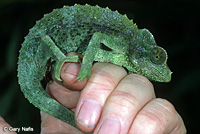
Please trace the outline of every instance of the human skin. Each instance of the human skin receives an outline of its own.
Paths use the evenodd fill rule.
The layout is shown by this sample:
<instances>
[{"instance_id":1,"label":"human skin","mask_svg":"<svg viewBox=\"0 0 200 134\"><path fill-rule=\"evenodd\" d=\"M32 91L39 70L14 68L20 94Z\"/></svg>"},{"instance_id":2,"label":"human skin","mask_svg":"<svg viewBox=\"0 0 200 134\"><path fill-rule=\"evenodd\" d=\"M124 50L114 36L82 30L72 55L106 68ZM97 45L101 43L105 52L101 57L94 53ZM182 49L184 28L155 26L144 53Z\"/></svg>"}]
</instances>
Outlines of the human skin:
<instances>
[{"instance_id":1,"label":"human skin","mask_svg":"<svg viewBox=\"0 0 200 134\"><path fill-rule=\"evenodd\" d=\"M65 63L62 68L61 73L62 82L58 82L54 79L52 82L48 83L46 89L49 94L64 106L75 112L77 126L82 130L86 132L92 132L100 134L106 134L104 133L115 134L186 134L186 129L182 119L170 102L161 98L156 98L153 86L149 80L142 76L135 74L129 74L129 76L123 67L122 67L107 63L98 63L94 64L91 76L89 80L85 79L79 83L76 78L77 77L81 67L81 63ZM66 123L48 114L41 111L41 134L74 134L81 134L83 133ZM0 132L4 126L10 126L0 117ZM67 55L73 55L76 53L71 53Z\"/></svg>"},{"instance_id":2,"label":"human skin","mask_svg":"<svg viewBox=\"0 0 200 134\"><path fill-rule=\"evenodd\" d=\"M123 67L122 67L107 63L96 63L93 67L91 76L89 80L84 80L78 83L76 78L82 65L78 63L65 63L62 68L61 73L62 82L58 82L55 80L48 84L46 89L49 94L63 105L75 112L77 126L82 130L86 132L92 132L100 134L110 133L111 134L128 134L126 133L135 134L186 134L186 129L182 119L170 102L164 99L156 97L152 83L144 77L136 74L129 74L129 76ZM41 133L74 133L83 133L60 120L59 120L41 111L41 117L42 121L41 126ZM75 55L72 53L68 55Z\"/></svg>"}]
</instances>

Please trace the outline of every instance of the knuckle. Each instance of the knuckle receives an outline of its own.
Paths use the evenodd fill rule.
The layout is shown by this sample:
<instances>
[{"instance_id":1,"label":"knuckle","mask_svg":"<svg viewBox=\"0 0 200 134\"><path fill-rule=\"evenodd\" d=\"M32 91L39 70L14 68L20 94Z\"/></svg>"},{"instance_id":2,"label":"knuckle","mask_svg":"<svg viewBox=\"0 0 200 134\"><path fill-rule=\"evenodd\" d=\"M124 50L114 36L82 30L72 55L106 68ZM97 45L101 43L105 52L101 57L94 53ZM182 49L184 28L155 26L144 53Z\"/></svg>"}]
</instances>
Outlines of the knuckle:
<instances>
[{"instance_id":1,"label":"knuckle","mask_svg":"<svg viewBox=\"0 0 200 134\"><path fill-rule=\"evenodd\" d=\"M143 110L139 113L139 117L145 120L146 121L142 124L148 126L148 131L154 133L156 132L160 133L164 133L166 130L166 128L173 124L169 124L169 122L174 122L170 119L176 120L177 116L177 113L174 107L170 102L165 99L158 98L153 100L154 102L154 106L147 109Z\"/></svg>"},{"instance_id":2,"label":"knuckle","mask_svg":"<svg viewBox=\"0 0 200 134\"><path fill-rule=\"evenodd\" d=\"M134 74L130 74L121 81L122 84L120 85L124 85L120 88L125 91L125 90L129 92L129 94L134 94L132 95L134 99L134 95L135 96L139 99L137 100L145 101L145 103L153 98L155 98L155 94L153 86L145 77L138 75Z\"/></svg>"},{"instance_id":3,"label":"knuckle","mask_svg":"<svg viewBox=\"0 0 200 134\"><path fill-rule=\"evenodd\" d=\"M94 77L92 78L97 77L98 77L97 79L101 78L100 79L100 80L106 83L107 82L109 82L107 83L115 87L117 84L120 79L121 81L122 76L123 78L125 74L126 74L124 68L108 63L95 63L92 69L92 75L94 75L90 77ZM119 77L116 77L117 76Z\"/></svg>"},{"instance_id":4,"label":"knuckle","mask_svg":"<svg viewBox=\"0 0 200 134\"><path fill-rule=\"evenodd\" d=\"M173 116L177 116L177 113L175 108L172 104L172 102L171 104L168 100L160 98L158 98L154 100L158 103L157 104L162 108L163 111L164 109L163 113L167 113L169 115L175 117Z\"/></svg>"},{"instance_id":5,"label":"knuckle","mask_svg":"<svg viewBox=\"0 0 200 134\"><path fill-rule=\"evenodd\" d=\"M187 130L181 117L177 112L178 121L177 119L174 129L171 131L171 134L186 134L187 132Z\"/></svg>"},{"instance_id":6,"label":"knuckle","mask_svg":"<svg viewBox=\"0 0 200 134\"><path fill-rule=\"evenodd\" d=\"M158 98L153 100L150 103L143 108L136 117L135 122L136 124L139 123L139 125L134 125L136 126L140 126L136 129L135 127L134 130L140 129L138 130L142 131L145 127L145 132L157 134L164 133L176 133L179 131L185 131L187 130L183 128L184 126L184 125L180 117L176 111L174 107L170 102L165 99ZM180 129L181 128L183 129Z\"/></svg>"},{"instance_id":7,"label":"knuckle","mask_svg":"<svg viewBox=\"0 0 200 134\"><path fill-rule=\"evenodd\" d=\"M154 90L153 84L145 77L141 75L135 74L129 74L128 77L130 77L131 80L135 79L133 80L137 81L138 84L146 87L149 89L151 89L154 93L153 89Z\"/></svg>"},{"instance_id":8,"label":"knuckle","mask_svg":"<svg viewBox=\"0 0 200 134\"><path fill-rule=\"evenodd\" d=\"M146 131L150 133L157 133L155 134L159 133L163 133L164 130L163 129L165 126L163 119L158 115L153 112L149 112L150 111L146 112L141 112L139 115L140 118L143 122L142 121L141 125L145 126L143 127L142 128L146 127L144 128L146 128L145 132Z\"/></svg>"},{"instance_id":9,"label":"knuckle","mask_svg":"<svg viewBox=\"0 0 200 134\"><path fill-rule=\"evenodd\" d=\"M178 122L177 126L176 126L172 132L169 134L186 134L187 132L186 128L183 123Z\"/></svg>"},{"instance_id":10,"label":"knuckle","mask_svg":"<svg viewBox=\"0 0 200 134\"><path fill-rule=\"evenodd\" d=\"M141 83L148 84L149 86L153 86L151 82L145 77L141 75L137 74L130 74L129 76L134 78L135 79L139 80Z\"/></svg>"},{"instance_id":11,"label":"knuckle","mask_svg":"<svg viewBox=\"0 0 200 134\"><path fill-rule=\"evenodd\" d=\"M126 109L129 109L134 107L134 108L138 106L138 102L137 104L138 100L137 97L133 95L128 92L119 90L118 90L114 92L113 93L111 97L111 102L112 102Z\"/></svg>"},{"instance_id":12,"label":"knuckle","mask_svg":"<svg viewBox=\"0 0 200 134\"><path fill-rule=\"evenodd\" d=\"M89 82L94 83L98 85L104 85L111 88L115 87L117 84L115 80L107 73L103 71L99 72L95 71L91 74L92 79L89 80ZM99 83L100 82L102 83Z\"/></svg>"}]
</instances>

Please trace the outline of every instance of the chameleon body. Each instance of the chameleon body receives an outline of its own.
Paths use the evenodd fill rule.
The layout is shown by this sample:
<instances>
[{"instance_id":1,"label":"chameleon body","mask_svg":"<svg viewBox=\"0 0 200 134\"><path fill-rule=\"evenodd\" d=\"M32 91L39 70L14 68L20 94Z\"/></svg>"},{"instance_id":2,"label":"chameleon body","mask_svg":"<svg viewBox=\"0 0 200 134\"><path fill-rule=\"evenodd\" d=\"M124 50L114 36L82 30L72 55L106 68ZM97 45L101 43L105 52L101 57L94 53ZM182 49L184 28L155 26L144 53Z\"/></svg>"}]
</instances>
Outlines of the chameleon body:
<instances>
[{"instance_id":1,"label":"chameleon body","mask_svg":"<svg viewBox=\"0 0 200 134\"><path fill-rule=\"evenodd\" d=\"M102 8L98 6L82 5L76 5L72 6L65 6L59 9L55 9L50 13L45 15L41 20L37 21L34 27L30 30L23 43L20 52L18 64L18 76L21 89L27 99L35 106L51 115L64 121L75 127L74 114L48 95L40 82L44 79L46 72L50 69L48 64L49 60L54 70L54 76L57 80L62 81L60 77L60 69L65 62L80 62L80 59L77 55L73 56L65 56L66 53L72 52L76 52L84 55L82 62L81 70L77 78L80 81L90 77L93 61L112 63L126 68L129 73L136 73L147 77L148 79L160 82L169 82L171 78L171 72L166 63L167 61L167 54L165 50L157 45L152 34L146 29L138 29L137 25L133 23L133 21L128 19L126 15L122 15L107 8Z\"/></svg>"}]
</instances>

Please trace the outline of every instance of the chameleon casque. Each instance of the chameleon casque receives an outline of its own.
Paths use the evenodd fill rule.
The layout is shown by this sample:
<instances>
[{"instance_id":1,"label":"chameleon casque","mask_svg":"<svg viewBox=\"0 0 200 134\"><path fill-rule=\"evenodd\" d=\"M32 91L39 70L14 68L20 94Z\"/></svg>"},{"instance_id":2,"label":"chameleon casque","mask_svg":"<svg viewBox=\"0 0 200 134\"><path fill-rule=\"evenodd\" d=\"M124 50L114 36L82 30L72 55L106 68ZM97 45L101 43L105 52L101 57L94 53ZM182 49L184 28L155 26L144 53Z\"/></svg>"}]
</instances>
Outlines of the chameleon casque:
<instances>
[{"instance_id":1,"label":"chameleon casque","mask_svg":"<svg viewBox=\"0 0 200 134\"><path fill-rule=\"evenodd\" d=\"M81 62L80 58L77 55L73 56L65 56L66 53L75 52L84 55L82 62L81 70L77 78L80 82L85 78L89 78L92 70L92 65L94 61L112 63L126 68L129 73L136 73L145 76L151 80L161 82L169 82L171 79L171 72L166 63L167 61L167 54L165 50L157 45L152 34L146 29L138 29L137 25L133 23L133 21L128 19L126 15L122 15L107 8L102 8L98 6L80 5L75 4L74 6L65 6L62 8L53 10L50 14L45 14L43 18L36 22L35 26L30 30L23 43L20 51L18 65L18 80L22 91L27 99L38 108L55 117L66 122L75 127L74 114L55 100L49 96L43 87L41 81L44 80L45 75L49 68L53 68L55 79L62 81L60 77L60 72L62 65L66 62Z\"/></svg>"}]
</instances>

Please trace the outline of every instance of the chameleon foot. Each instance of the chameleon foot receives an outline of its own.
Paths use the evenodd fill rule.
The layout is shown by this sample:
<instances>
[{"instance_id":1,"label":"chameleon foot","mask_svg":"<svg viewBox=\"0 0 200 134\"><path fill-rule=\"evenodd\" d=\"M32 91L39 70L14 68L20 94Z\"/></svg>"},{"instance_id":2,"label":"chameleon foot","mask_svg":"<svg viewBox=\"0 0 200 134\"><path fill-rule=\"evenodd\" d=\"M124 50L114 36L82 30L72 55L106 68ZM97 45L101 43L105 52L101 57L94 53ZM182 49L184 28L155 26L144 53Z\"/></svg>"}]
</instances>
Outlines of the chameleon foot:
<instances>
[{"instance_id":1,"label":"chameleon foot","mask_svg":"<svg viewBox=\"0 0 200 134\"><path fill-rule=\"evenodd\" d=\"M83 80L87 77L87 79L89 79L91 74L92 69L92 65L88 64L82 64L82 65L81 69L77 78L79 82Z\"/></svg>"}]
</instances>

